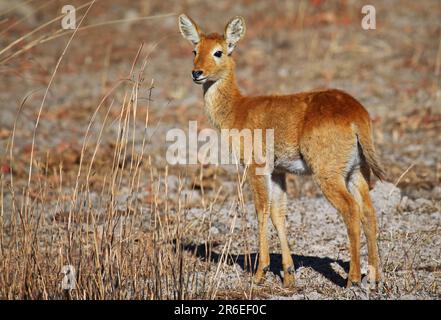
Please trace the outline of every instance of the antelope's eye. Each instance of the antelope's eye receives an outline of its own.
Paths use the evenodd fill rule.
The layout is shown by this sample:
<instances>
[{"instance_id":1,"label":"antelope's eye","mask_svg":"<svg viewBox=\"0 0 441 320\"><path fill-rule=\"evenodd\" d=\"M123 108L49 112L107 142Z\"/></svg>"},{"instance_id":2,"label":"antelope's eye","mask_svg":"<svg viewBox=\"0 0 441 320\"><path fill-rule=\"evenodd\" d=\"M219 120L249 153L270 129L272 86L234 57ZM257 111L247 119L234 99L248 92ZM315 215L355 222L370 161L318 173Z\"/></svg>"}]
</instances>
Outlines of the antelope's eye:
<instances>
[{"instance_id":1,"label":"antelope's eye","mask_svg":"<svg viewBox=\"0 0 441 320\"><path fill-rule=\"evenodd\" d=\"M216 51L214 54L214 56L220 58L222 55L222 51Z\"/></svg>"},{"instance_id":2,"label":"antelope's eye","mask_svg":"<svg viewBox=\"0 0 441 320\"><path fill-rule=\"evenodd\" d=\"M194 55L195 57L197 53L195 50L192 51Z\"/></svg>"}]
</instances>

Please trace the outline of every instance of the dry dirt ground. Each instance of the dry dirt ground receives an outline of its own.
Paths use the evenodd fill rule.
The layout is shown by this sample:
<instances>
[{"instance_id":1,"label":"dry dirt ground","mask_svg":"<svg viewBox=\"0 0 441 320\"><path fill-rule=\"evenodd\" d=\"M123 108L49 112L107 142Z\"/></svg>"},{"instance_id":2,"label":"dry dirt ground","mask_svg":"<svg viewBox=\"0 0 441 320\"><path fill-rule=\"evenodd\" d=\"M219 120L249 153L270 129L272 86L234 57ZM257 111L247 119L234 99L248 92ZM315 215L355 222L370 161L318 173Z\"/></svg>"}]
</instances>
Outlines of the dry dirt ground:
<instances>
[{"instance_id":1,"label":"dry dirt ground","mask_svg":"<svg viewBox=\"0 0 441 320\"><path fill-rule=\"evenodd\" d=\"M369 1L375 6L377 29L366 31L360 27L362 1L134 1L117 0L95 2L70 42L72 31L60 30L60 20L37 29L60 14L64 1L22 1L19 8L0 0L0 161L1 177L0 298L63 298L59 273L63 265L72 264L77 268L77 288L69 293L73 298L216 298L239 299L253 298L290 299L437 299L441 297L441 134L441 5L438 0L416 1ZM364 288L344 289L349 260L346 234L342 219L324 199L310 178L289 176L289 240L296 267L296 291L281 287L281 259L277 237L271 225L271 267L264 284L258 287L252 283L257 247L256 221L250 192L233 166L169 166L165 159L167 143L164 136L172 128L188 129L188 121L197 120L199 130L211 126L203 113L201 88L191 82L192 48L179 36L176 15L187 12L207 31L222 31L225 23L234 15L244 15L248 32L235 51L239 84L246 94L289 93L324 87L340 88L355 96L368 110L374 122L374 138L389 178L385 183L377 182L372 191L379 223L379 240L384 280L377 293ZM87 1L68 1L77 8L78 23L88 7ZM362 241L363 272L366 267L366 246Z\"/></svg>"}]
</instances>

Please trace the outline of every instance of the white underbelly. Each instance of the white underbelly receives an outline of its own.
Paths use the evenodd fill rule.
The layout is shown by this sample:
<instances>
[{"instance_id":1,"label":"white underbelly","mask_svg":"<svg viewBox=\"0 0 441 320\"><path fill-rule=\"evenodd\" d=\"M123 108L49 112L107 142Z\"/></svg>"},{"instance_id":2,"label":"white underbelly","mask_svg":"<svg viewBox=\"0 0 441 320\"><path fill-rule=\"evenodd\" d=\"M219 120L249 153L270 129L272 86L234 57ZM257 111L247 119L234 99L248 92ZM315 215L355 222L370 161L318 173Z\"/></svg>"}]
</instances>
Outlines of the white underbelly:
<instances>
[{"instance_id":1,"label":"white underbelly","mask_svg":"<svg viewBox=\"0 0 441 320\"><path fill-rule=\"evenodd\" d=\"M275 165L275 170L288 172L291 173L299 175L307 175L311 174L311 170L307 164L303 159L299 158L300 159L290 160L281 160L276 162Z\"/></svg>"}]
</instances>

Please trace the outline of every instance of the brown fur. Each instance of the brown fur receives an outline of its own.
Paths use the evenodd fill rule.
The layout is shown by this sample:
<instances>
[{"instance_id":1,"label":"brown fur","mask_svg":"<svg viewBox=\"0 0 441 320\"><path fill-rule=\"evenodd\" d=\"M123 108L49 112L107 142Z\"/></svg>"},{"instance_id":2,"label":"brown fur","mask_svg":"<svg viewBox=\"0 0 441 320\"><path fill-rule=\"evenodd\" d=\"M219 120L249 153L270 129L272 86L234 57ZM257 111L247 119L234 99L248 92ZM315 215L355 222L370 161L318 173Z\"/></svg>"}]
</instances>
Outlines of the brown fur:
<instances>
[{"instance_id":1,"label":"brown fur","mask_svg":"<svg viewBox=\"0 0 441 320\"><path fill-rule=\"evenodd\" d=\"M372 139L372 126L368 112L358 101L345 92L333 89L278 96L264 96L250 97L242 95L237 85L235 74L235 63L231 56L227 55L228 37L217 34L204 35L196 25L199 40L195 45L196 54L194 62L194 70L200 70L207 79L203 85L204 90L205 110L213 125L219 129L274 129L274 149L276 168L270 177L255 175L253 163L249 170L249 181L253 191L259 227L259 263L255 278L257 282L261 282L270 262L269 257L267 233L267 221L270 216L281 241L285 287L294 285L293 263L287 240L285 227L286 197L285 174L291 170L281 164L292 164L296 161L303 161L328 200L340 213L347 227L351 259L348 284L359 283L361 279L360 264L360 228L362 224L368 242L369 280L378 281L380 276L376 237L377 230L375 213L369 196L370 170L380 179L384 179L385 175L375 151ZM221 59L215 59L212 53L219 48L224 53Z\"/></svg>"}]
</instances>

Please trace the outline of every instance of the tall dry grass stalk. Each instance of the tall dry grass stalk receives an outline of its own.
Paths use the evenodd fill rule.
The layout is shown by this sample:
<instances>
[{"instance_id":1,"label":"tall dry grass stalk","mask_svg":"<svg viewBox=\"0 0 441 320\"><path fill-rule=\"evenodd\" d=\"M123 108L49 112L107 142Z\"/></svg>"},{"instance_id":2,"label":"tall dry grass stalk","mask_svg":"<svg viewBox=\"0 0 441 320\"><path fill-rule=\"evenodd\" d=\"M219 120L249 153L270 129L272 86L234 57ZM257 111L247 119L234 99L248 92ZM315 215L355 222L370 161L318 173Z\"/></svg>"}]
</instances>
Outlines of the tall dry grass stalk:
<instances>
[{"instance_id":1,"label":"tall dry grass stalk","mask_svg":"<svg viewBox=\"0 0 441 320\"><path fill-rule=\"evenodd\" d=\"M85 130L77 172L73 181L68 181L63 163L56 168L49 167L48 160L32 154L27 183L15 184L14 173L0 176L0 298L7 299L217 299L224 274L223 270L233 261L230 252L239 210L245 218L243 187L246 174L237 169L237 193L229 208L234 216L226 242L221 245L220 260L212 260L211 233L205 229L203 220L199 230L205 234L206 259L200 260L189 246L188 233L193 222L186 218L190 205L183 193L186 176L180 177L178 190L177 203L170 197L167 182L169 167L162 171L155 167L148 152L149 144L148 134L150 97L154 82L145 83L145 71L151 52L147 52L140 46L127 77L116 81L104 95L96 107ZM103 170L97 160L102 154L109 126L117 124L113 152L107 155L109 167ZM201 206L209 220L214 213L221 187L212 199L201 189ZM62 290L61 283L64 275L60 272L66 264L75 268L75 290ZM253 285L236 273L241 297L251 298ZM13 153L16 123L9 144L8 159L12 169L15 162ZM146 105L139 106L139 91L150 92ZM151 185L151 201L146 203L145 185ZM16 121L32 93L21 102ZM120 105L114 96L123 92L123 100ZM114 109L119 111L116 119L111 119ZM142 142L138 145L139 132L143 132ZM123 204L120 199L123 192L127 196ZM55 177L55 183L48 183L50 176ZM139 121L139 114L145 114L144 121ZM33 141L38 134L36 122ZM59 60L52 79L59 67ZM95 186L98 179L99 191Z\"/></svg>"}]
</instances>

